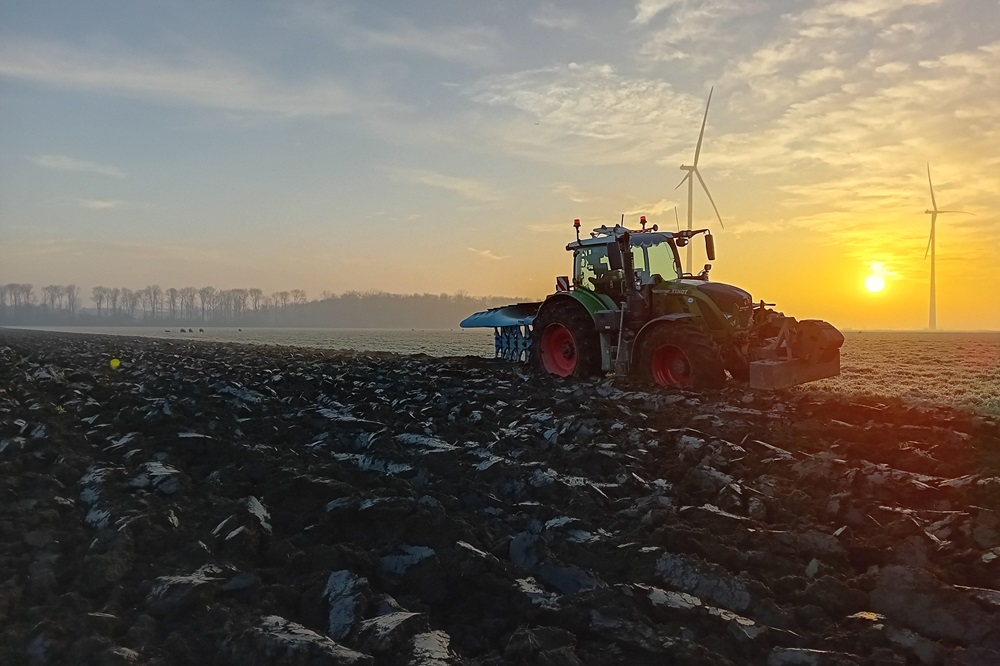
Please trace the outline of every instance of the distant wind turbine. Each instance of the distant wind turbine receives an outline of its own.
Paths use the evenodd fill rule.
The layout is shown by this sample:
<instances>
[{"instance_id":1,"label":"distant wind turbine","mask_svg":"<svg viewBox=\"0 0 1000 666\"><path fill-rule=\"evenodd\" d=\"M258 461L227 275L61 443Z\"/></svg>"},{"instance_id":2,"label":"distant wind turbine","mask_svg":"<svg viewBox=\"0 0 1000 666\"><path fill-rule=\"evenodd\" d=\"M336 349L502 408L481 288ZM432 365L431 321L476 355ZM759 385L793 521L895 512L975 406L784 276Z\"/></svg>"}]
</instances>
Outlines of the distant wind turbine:
<instances>
[{"instance_id":1,"label":"distant wind turbine","mask_svg":"<svg viewBox=\"0 0 1000 666\"><path fill-rule=\"evenodd\" d=\"M713 206L720 224L724 228L720 215L710 192L698 169L698 160L700 155L709 108L714 87L710 91L692 165L681 165L680 169L688 172L674 189L678 189L687 180L688 186L687 219L689 231L693 228L693 182L692 173L697 178ZM692 260L692 246L689 242L687 254L687 267L691 272Z\"/></svg>"},{"instance_id":2,"label":"distant wind turbine","mask_svg":"<svg viewBox=\"0 0 1000 666\"><path fill-rule=\"evenodd\" d=\"M939 214L952 213L972 214L964 211L952 210L940 210L937 208L928 162L927 167L928 180L933 209L929 209L925 210L925 214L931 215L931 226L929 239L927 248L925 251L925 261L929 253L931 260L930 297L929 326L929 330L936 330L936 290L935 281L936 219Z\"/></svg>"}]
</instances>

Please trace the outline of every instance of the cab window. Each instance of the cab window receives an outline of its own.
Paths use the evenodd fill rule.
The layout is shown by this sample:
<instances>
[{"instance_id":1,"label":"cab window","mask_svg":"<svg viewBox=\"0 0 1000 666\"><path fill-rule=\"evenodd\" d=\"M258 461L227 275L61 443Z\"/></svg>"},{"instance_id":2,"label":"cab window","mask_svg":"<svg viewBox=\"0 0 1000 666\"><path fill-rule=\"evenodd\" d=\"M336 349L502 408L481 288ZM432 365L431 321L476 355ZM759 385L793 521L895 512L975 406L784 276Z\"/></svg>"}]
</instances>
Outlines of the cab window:
<instances>
[{"instance_id":1,"label":"cab window","mask_svg":"<svg viewBox=\"0 0 1000 666\"><path fill-rule=\"evenodd\" d=\"M670 244L666 241L655 243L643 243L632 247L634 267L642 284L653 284L653 275L659 275L662 280L671 280L680 276L679 267L675 253Z\"/></svg>"},{"instance_id":2,"label":"cab window","mask_svg":"<svg viewBox=\"0 0 1000 666\"><path fill-rule=\"evenodd\" d=\"M574 284L592 290L598 278L611 269L611 263L609 259L607 245L594 245L575 250Z\"/></svg>"}]
</instances>

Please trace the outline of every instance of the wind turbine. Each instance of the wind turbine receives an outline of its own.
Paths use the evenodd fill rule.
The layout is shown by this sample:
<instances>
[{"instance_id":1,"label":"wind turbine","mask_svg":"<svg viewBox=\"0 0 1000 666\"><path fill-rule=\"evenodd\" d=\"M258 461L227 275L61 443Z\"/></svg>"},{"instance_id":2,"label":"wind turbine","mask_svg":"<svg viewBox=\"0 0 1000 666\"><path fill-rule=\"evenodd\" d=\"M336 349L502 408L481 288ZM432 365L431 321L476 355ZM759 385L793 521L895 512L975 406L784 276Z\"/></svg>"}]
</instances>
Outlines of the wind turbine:
<instances>
[{"instance_id":1,"label":"wind turbine","mask_svg":"<svg viewBox=\"0 0 1000 666\"><path fill-rule=\"evenodd\" d=\"M693 229L693 182L692 173L697 178L713 206L720 224L724 228L720 215L708 188L698 169L698 161L702 146L704 133L712 94L714 90L714 85L710 91L692 165L681 165L680 169L687 172L683 179L674 189L678 189L686 180L688 184L687 221L689 230ZM692 246L689 242L687 253L687 265L690 272L692 263Z\"/></svg>"},{"instance_id":2,"label":"wind turbine","mask_svg":"<svg viewBox=\"0 0 1000 666\"><path fill-rule=\"evenodd\" d=\"M928 162L927 167L928 180L933 209L929 209L925 210L925 214L931 215L931 226L929 239L927 248L925 251L925 261L929 252L931 259L930 298L929 330L936 330L936 298L935 275L935 246L936 242L935 237L936 219L939 214L952 213L972 214L964 211L952 210L940 210L937 208Z\"/></svg>"}]
</instances>

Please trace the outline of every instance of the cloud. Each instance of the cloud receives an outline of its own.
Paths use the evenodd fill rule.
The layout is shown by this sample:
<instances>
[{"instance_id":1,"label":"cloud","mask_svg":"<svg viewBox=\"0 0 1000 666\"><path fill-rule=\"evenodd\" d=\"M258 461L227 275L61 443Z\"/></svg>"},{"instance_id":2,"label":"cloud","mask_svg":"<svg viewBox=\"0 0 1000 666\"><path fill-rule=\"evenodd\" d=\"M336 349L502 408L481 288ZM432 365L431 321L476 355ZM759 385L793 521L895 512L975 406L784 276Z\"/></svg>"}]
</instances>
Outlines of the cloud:
<instances>
[{"instance_id":1,"label":"cloud","mask_svg":"<svg viewBox=\"0 0 1000 666\"><path fill-rule=\"evenodd\" d=\"M472 247L468 247L467 249L478 256L487 259L497 261L502 260L508 258L508 256L498 256L494 254L492 250L480 250Z\"/></svg>"},{"instance_id":2,"label":"cloud","mask_svg":"<svg viewBox=\"0 0 1000 666\"><path fill-rule=\"evenodd\" d=\"M408 23L400 23L387 30L367 30L362 33L369 47L377 49L390 49L418 53L453 62L464 63L476 63L491 62L495 60L497 38L492 31L480 26L458 26L437 30L422 29Z\"/></svg>"},{"instance_id":3,"label":"cloud","mask_svg":"<svg viewBox=\"0 0 1000 666\"><path fill-rule=\"evenodd\" d=\"M665 229L677 226L679 217L675 217L675 214L678 210L678 202L666 199L660 199L658 201L633 207L625 212L627 216L632 216L645 215L649 217L650 224L655 223L662 229Z\"/></svg>"},{"instance_id":4,"label":"cloud","mask_svg":"<svg viewBox=\"0 0 1000 666\"><path fill-rule=\"evenodd\" d=\"M57 88L110 93L192 107L211 108L284 116L328 116L362 111L369 106L335 81L327 80L300 82L297 86L253 68L211 52L194 51L178 54L171 59L153 57L139 53L109 48L98 50L79 49L70 45L21 38L0 41L0 77L14 78Z\"/></svg>"},{"instance_id":5,"label":"cloud","mask_svg":"<svg viewBox=\"0 0 1000 666\"><path fill-rule=\"evenodd\" d=\"M56 170L84 172L119 178L124 178L125 174L122 170L116 167L78 159L63 155L42 155L31 159L37 164L46 168Z\"/></svg>"},{"instance_id":6,"label":"cloud","mask_svg":"<svg viewBox=\"0 0 1000 666\"><path fill-rule=\"evenodd\" d=\"M692 96L678 94L664 81L622 75L609 65L571 63L565 66L531 70L482 78L464 92L469 98L495 111L489 127L482 130L508 151L546 161L583 164L615 164L652 161L661 157L688 133L687 121L700 115L697 110L705 102Z\"/></svg>"},{"instance_id":7,"label":"cloud","mask_svg":"<svg viewBox=\"0 0 1000 666\"><path fill-rule=\"evenodd\" d=\"M876 24L881 24L892 14L913 7L936 5L941 4L942 0L843 0L839 2L821 3L815 8L807 9L803 14L803 19L809 24L824 24L848 21L865 21Z\"/></svg>"},{"instance_id":8,"label":"cloud","mask_svg":"<svg viewBox=\"0 0 1000 666\"><path fill-rule=\"evenodd\" d=\"M555 195L564 197L573 202L578 203L588 202L589 198L578 190L574 184L563 182L559 182L554 184L553 183L552 191Z\"/></svg>"},{"instance_id":9,"label":"cloud","mask_svg":"<svg viewBox=\"0 0 1000 666\"><path fill-rule=\"evenodd\" d=\"M410 168L390 168L386 170L392 178L400 180L428 186L452 192L466 198L487 203L498 201L502 198L500 193L485 183L470 179L451 176L430 170Z\"/></svg>"},{"instance_id":10,"label":"cloud","mask_svg":"<svg viewBox=\"0 0 1000 666\"><path fill-rule=\"evenodd\" d=\"M74 238L61 236L57 238L28 239L20 244L20 254L22 258L41 258L60 257L59 261L73 257L97 257L108 260L125 261L147 268L163 262L182 262L188 265L199 265L220 264L238 266L242 260L220 248L210 248L198 243L184 244L157 242L142 242L123 240L111 240L103 238Z\"/></svg>"},{"instance_id":11,"label":"cloud","mask_svg":"<svg viewBox=\"0 0 1000 666\"><path fill-rule=\"evenodd\" d=\"M818 26L810 12L788 13L766 27L771 35L717 53L717 64L726 71L717 83L701 160L705 176L725 211L724 199L734 200L733 187L740 188L741 216L733 220L736 233L758 224L767 229L811 229L828 235L859 253L871 242L872 220L907 220L927 206L919 176L925 160L954 178L949 200L969 211L997 219L987 211L998 202L992 179L982 176L996 171L1000 158L985 147L1000 145L1000 98L991 92L1000 89L1000 41L955 43L941 38L938 12L911 2L905 17L897 17L886 1L824 14L825 25ZM465 91L469 98L491 112L490 139L502 150L544 162L589 166L675 164L690 160L707 90L686 92L643 70L599 63L572 64L485 77ZM980 245L995 248L1000 226L995 225ZM887 222L887 233L909 234L903 222ZM803 32L818 27L814 36L806 39ZM781 221L772 223L776 205Z\"/></svg>"},{"instance_id":12,"label":"cloud","mask_svg":"<svg viewBox=\"0 0 1000 666\"><path fill-rule=\"evenodd\" d=\"M670 10L665 25L645 37L638 53L641 57L654 62L664 62L676 60L691 60L701 64L707 63L727 52L741 30L745 28L745 16L762 11L752 3L738 3L731 0L645 0L640 3L634 23L645 24L661 12Z\"/></svg>"},{"instance_id":13,"label":"cloud","mask_svg":"<svg viewBox=\"0 0 1000 666\"><path fill-rule=\"evenodd\" d=\"M586 21L582 17L570 14L565 8L558 8L548 3L538 8L530 18L531 22L536 25L546 28L571 32L576 32L581 31Z\"/></svg>"},{"instance_id":14,"label":"cloud","mask_svg":"<svg viewBox=\"0 0 1000 666\"><path fill-rule=\"evenodd\" d=\"M567 236L567 226L564 221L557 223L544 223L526 224L524 228L534 233L553 234L557 234L561 236Z\"/></svg>"},{"instance_id":15,"label":"cloud","mask_svg":"<svg viewBox=\"0 0 1000 666\"><path fill-rule=\"evenodd\" d=\"M636 7L636 15L632 22L639 24L646 24L662 12L670 8L675 5L681 4L684 0L639 0Z\"/></svg>"},{"instance_id":16,"label":"cloud","mask_svg":"<svg viewBox=\"0 0 1000 666\"><path fill-rule=\"evenodd\" d=\"M395 16L390 17L383 25L375 26L366 25L342 7L309 3L295 7L295 14L299 23L309 28L320 30L334 41L338 47L353 50L383 51L388 50L419 54L450 62L462 64L487 64L496 62L501 40L495 29L480 25L459 25L449 24L426 27L415 24L412 20Z\"/></svg>"},{"instance_id":17,"label":"cloud","mask_svg":"<svg viewBox=\"0 0 1000 666\"><path fill-rule=\"evenodd\" d=\"M83 200L81 203L81 207L93 210L105 210L118 208L124 205L124 202L120 200Z\"/></svg>"}]
</instances>

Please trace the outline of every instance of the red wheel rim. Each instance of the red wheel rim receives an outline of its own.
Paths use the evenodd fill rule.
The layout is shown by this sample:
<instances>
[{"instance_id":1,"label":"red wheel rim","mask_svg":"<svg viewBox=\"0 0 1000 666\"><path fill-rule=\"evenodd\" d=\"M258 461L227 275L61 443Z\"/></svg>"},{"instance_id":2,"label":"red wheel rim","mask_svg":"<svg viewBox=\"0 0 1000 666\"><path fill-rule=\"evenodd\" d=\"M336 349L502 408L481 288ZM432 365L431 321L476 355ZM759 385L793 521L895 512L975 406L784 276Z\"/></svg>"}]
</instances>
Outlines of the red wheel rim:
<instances>
[{"instance_id":1,"label":"red wheel rim","mask_svg":"<svg viewBox=\"0 0 1000 666\"><path fill-rule=\"evenodd\" d=\"M689 385L693 383L693 377L691 365L687 355L684 351L673 345L662 345L654 351L651 361L651 374L655 383L661 386L668 386Z\"/></svg>"},{"instance_id":2,"label":"red wheel rim","mask_svg":"<svg viewBox=\"0 0 1000 666\"><path fill-rule=\"evenodd\" d=\"M541 355L544 368L549 373L564 377L571 375L576 368L577 358L575 340L571 331L565 325L554 323L546 327L541 337Z\"/></svg>"}]
</instances>

